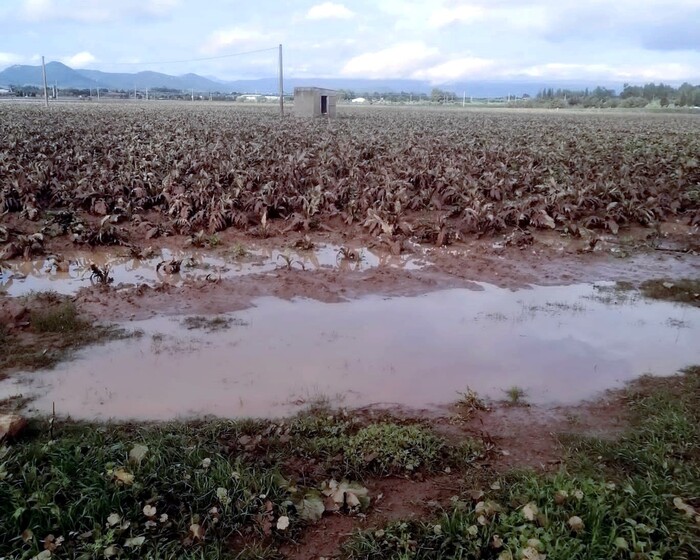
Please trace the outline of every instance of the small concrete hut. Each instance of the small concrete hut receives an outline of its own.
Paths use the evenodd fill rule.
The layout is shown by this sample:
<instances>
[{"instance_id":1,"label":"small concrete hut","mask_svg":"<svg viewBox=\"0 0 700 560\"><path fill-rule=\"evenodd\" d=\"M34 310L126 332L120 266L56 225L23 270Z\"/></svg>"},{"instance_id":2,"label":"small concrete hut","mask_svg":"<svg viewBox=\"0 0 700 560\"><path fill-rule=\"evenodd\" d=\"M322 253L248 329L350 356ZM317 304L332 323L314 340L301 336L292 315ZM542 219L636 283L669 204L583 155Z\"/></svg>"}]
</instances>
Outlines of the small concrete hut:
<instances>
[{"instance_id":1,"label":"small concrete hut","mask_svg":"<svg viewBox=\"0 0 700 560\"><path fill-rule=\"evenodd\" d=\"M302 117L321 117L336 118L337 101L338 95L335 90L313 87L297 87L294 91L294 115Z\"/></svg>"}]
</instances>

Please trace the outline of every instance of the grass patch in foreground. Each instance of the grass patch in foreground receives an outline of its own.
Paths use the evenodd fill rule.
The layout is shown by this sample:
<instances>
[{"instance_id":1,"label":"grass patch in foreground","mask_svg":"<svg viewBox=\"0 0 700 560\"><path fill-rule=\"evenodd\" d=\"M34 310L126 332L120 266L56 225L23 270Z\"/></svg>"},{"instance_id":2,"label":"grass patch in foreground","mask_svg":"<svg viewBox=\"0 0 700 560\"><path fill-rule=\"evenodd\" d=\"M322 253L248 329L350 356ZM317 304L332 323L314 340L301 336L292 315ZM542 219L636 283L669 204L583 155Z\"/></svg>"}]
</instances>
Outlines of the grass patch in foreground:
<instances>
[{"instance_id":1,"label":"grass patch in foreground","mask_svg":"<svg viewBox=\"0 0 700 560\"><path fill-rule=\"evenodd\" d=\"M272 518L277 515L287 494L277 469L273 467L263 469L224 455L217 439L218 431L206 426L198 427L177 424L134 429L127 426L109 427L78 425L61 429L58 439L51 441L44 435L30 435L27 440L3 449L0 459L0 557L29 558L43 550L50 535L48 548L56 546L55 556L73 558L235 558L229 552L231 539L238 534L269 532Z\"/></svg>"},{"instance_id":2,"label":"grass patch in foreground","mask_svg":"<svg viewBox=\"0 0 700 560\"><path fill-rule=\"evenodd\" d=\"M651 280L643 282L640 287L641 291L646 297L663 300L689 304L700 308L700 279L689 279L667 280L661 280Z\"/></svg>"},{"instance_id":3,"label":"grass patch in foreground","mask_svg":"<svg viewBox=\"0 0 700 560\"><path fill-rule=\"evenodd\" d=\"M4 373L11 370L34 370L54 367L59 362L70 358L73 352L82 347L92 344L136 336L141 334L112 326L96 325L80 317L77 308L68 298L51 292L42 292L28 295L23 299L30 304L29 327L26 332L10 331L0 325L0 379L4 378Z\"/></svg>"},{"instance_id":4,"label":"grass patch in foreground","mask_svg":"<svg viewBox=\"0 0 700 560\"><path fill-rule=\"evenodd\" d=\"M456 501L452 510L431 521L398 522L382 529L358 533L344 545L344 557L348 559L375 559L390 560L459 558L549 560L628 559L640 560L700 558L700 367L688 369L683 377L654 380L652 389L640 394L631 390L631 407L635 424L617 441L578 437L565 439L569 458L564 469L555 475L541 475L530 472L513 473L500 481L500 489L487 491L477 502L466 496Z\"/></svg>"},{"instance_id":5,"label":"grass patch in foreground","mask_svg":"<svg viewBox=\"0 0 700 560\"><path fill-rule=\"evenodd\" d=\"M55 556L70 558L278 558L277 545L299 535L305 524L319 520L325 511L364 512L372 498L357 480L367 475L442 470L448 464L466 464L470 446L451 447L424 426L395 424L385 418L375 424L328 413L300 416L277 422L250 420L160 424L146 426L58 423L53 441L49 440L46 423L34 424L28 434L0 452L0 557L28 559L59 542ZM317 477L299 476L289 465L301 463L322 466ZM353 492L357 505L343 492ZM327 495L334 500L329 510Z\"/></svg>"}]
</instances>

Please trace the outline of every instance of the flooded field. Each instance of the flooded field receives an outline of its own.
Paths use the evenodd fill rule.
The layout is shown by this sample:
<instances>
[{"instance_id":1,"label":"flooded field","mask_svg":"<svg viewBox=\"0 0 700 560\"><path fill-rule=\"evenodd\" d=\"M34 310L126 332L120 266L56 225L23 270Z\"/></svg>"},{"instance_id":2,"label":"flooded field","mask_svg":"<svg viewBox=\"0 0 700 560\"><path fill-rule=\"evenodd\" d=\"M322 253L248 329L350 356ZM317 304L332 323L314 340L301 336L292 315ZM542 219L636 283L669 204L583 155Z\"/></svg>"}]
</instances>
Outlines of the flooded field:
<instances>
[{"instance_id":1,"label":"flooded field","mask_svg":"<svg viewBox=\"0 0 700 560\"><path fill-rule=\"evenodd\" d=\"M75 418L162 419L207 414L228 417L280 417L318 400L350 406L397 405L414 408L435 407L455 401L468 387L491 399L506 399L508 388L524 389L528 403L577 403L643 374L668 375L685 366L700 362L700 309L639 298L635 292L616 293L607 285L580 284L562 287L538 287L513 291L480 283L480 290L450 289L415 297L366 297L342 303L323 303L309 299L283 300L269 297L257 299L254 306L241 312L202 319L163 316L126 325L143 331L143 336L82 350L75 360L61 364L53 371L18 374L0 384L0 398L20 394L34 398L29 407L46 414L55 402L57 414Z\"/></svg>"},{"instance_id":2,"label":"flooded field","mask_svg":"<svg viewBox=\"0 0 700 560\"><path fill-rule=\"evenodd\" d=\"M307 251L235 247L227 253L214 256L211 251L160 249L147 256L132 256L125 250L82 252L33 260L10 262L5 269L0 269L0 292L12 296L26 295L32 291L42 291L51 290L68 295L76 293L80 288L91 285L91 263L101 267L108 266L113 286L126 288L140 284L155 285L161 283L179 285L188 280L223 279L268 272L287 267L312 271L321 269L364 270L384 266L411 269L418 269L426 263L420 254L394 256L386 252L361 248L351 249L352 253L344 256L341 246L329 244ZM175 274L168 271L167 264L174 261L179 262L179 269Z\"/></svg>"}]
</instances>

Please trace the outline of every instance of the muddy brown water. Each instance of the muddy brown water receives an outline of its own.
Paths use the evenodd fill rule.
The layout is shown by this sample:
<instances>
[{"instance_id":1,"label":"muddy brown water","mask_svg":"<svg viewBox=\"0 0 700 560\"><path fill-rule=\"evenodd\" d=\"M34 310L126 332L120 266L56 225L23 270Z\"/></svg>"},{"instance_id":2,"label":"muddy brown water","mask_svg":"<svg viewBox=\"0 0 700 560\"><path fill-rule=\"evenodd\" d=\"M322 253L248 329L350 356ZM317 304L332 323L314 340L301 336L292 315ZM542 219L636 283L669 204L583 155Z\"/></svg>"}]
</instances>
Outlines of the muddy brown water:
<instances>
[{"instance_id":1,"label":"muddy brown water","mask_svg":"<svg viewBox=\"0 0 700 560\"><path fill-rule=\"evenodd\" d=\"M109 266L113 286L127 289L138 284L156 285L160 283L179 285L188 280L227 278L270 272L285 266L312 271L322 269L356 270L360 271L383 266L401 268L409 270L421 268L426 264L419 246L415 247L415 253L396 256L385 251L373 250L363 247L356 248L359 259L342 258L339 245L327 244L310 251L247 248L245 255L225 254L214 256L211 251L159 249L151 258L134 258L126 254L125 250L69 253L60 257L48 256L40 259L9 262L6 269L0 269L0 291L10 296L22 296L34 291L52 291L71 296L81 288L92 285L90 265ZM174 260L182 261L181 270L176 274L170 274L158 269L158 263Z\"/></svg>"},{"instance_id":2,"label":"muddy brown water","mask_svg":"<svg viewBox=\"0 0 700 560\"><path fill-rule=\"evenodd\" d=\"M568 404L587 399L645 373L668 375L685 366L700 363L700 309L609 292L605 286L588 284L509 290L480 283L480 290L452 289L414 297L366 297L340 303L324 303L308 299L286 300L260 297L250 309L226 315L233 321L228 329L212 332L185 329L181 317L159 317L126 325L143 330L144 336L81 350L74 361L62 363L52 371L18 374L0 384L0 398L20 394L34 398L30 407L41 414L49 412L54 402L58 414L87 419L167 419L208 414L226 417L277 417L289 414L319 399L348 406L387 405L422 408L452 403L468 387L491 399L506 399L505 391L514 385L526 390L528 402L542 404Z\"/></svg>"}]
</instances>

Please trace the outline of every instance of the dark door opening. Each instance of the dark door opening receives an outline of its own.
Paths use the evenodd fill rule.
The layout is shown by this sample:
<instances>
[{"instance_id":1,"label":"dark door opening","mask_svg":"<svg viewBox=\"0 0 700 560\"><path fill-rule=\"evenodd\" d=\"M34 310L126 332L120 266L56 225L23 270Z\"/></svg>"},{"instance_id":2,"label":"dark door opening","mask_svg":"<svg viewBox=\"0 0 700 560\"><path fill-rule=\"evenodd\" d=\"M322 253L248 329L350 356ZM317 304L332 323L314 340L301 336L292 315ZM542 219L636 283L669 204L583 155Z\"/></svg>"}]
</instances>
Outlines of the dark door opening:
<instances>
[{"instance_id":1,"label":"dark door opening","mask_svg":"<svg viewBox=\"0 0 700 560\"><path fill-rule=\"evenodd\" d=\"M325 115L328 114L328 96L322 94L321 99L321 114Z\"/></svg>"}]
</instances>

